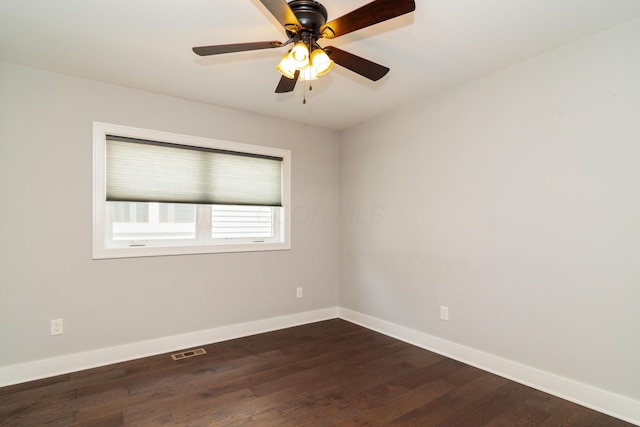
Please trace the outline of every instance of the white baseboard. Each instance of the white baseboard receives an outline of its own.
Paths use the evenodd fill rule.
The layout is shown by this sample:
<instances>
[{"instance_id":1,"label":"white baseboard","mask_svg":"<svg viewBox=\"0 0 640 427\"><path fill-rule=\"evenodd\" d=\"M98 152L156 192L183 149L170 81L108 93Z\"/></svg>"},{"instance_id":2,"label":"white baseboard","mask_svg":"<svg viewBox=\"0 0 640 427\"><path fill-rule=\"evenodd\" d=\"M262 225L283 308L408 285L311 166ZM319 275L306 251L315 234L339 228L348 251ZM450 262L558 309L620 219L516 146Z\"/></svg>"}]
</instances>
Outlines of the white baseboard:
<instances>
[{"instance_id":1,"label":"white baseboard","mask_svg":"<svg viewBox=\"0 0 640 427\"><path fill-rule=\"evenodd\" d=\"M329 319L338 318L338 307L330 308L277 317L194 332L112 347L9 366L0 368L0 387L41 379L111 364L175 351L276 330Z\"/></svg>"},{"instance_id":2,"label":"white baseboard","mask_svg":"<svg viewBox=\"0 0 640 427\"><path fill-rule=\"evenodd\" d=\"M386 321L344 308L334 307L210 329L201 331L90 351L0 368L0 387L64 374L111 364L175 351L300 325L339 317L345 320L501 376L640 426L640 402L635 400L565 378L487 353L442 339Z\"/></svg>"},{"instance_id":3,"label":"white baseboard","mask_svg":"<svg viewBox=\"0 0 640 427\"><path fill-rule=\"evenodd\" d=\"M632 399L527 366L516 362L442 339L386 321L344 308L339 308L339 316L343 319L400 340L459 361L567 400L634 424L640 425L640 402Z\"/></svg>"}]
</instances>

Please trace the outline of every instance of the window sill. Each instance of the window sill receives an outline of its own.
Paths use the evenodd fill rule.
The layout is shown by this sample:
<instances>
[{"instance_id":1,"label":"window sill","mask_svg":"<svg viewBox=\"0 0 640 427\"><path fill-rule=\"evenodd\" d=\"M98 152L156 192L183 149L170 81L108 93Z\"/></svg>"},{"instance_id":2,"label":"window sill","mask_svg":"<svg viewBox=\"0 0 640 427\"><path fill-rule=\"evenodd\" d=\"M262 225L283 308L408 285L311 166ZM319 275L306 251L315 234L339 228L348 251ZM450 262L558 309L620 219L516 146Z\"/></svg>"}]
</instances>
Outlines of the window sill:
<instances>
[{"instance_id":1,"label":"window sill","mask_svg":"<svg viewBox=\"0 0 640 427\"><path fill-rule=\"evenodd\" d=\"M182 255L249 252L273 251L290 250L291 248L290 243L248 242L243 243L229 244L188 245L170 246L139 246L107 248L97 247L93 247L93 259L106 259L127 258Z\"/></svg>"}]
</instances>

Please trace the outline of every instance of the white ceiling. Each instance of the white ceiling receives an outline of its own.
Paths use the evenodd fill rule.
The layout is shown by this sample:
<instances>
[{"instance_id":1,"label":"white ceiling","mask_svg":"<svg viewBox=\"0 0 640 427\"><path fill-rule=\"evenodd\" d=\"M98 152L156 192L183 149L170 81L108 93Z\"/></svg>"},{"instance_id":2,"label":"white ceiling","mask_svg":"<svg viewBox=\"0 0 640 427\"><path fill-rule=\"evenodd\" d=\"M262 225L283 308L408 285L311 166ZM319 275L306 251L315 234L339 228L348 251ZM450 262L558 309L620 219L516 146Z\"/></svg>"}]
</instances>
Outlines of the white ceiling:
<instances>
[{"instance_id":1,"label":"white ceiling","mask_svg":"<svg viewBox=\"0 0 640 427\"><path fill-rule=\"evenodd\" d=\"M339 66L314 83L306 105L302 105L303 85L299 83L292 94L274 94L280 76L274 67L287 49L273 49L200 58L191 51L192 46L286 39L281 27L258 0L0 0L0 60L27 65L86 78L335 129L342 129L424 97L630 20L640 17L640 0L416 0L416 12L329 41L321 40L320 45L333 45L391 68L391 72L379 82L371 82ZM365 4L370 0L322 0L332 20Z\"/></svg>"}]
</instances>

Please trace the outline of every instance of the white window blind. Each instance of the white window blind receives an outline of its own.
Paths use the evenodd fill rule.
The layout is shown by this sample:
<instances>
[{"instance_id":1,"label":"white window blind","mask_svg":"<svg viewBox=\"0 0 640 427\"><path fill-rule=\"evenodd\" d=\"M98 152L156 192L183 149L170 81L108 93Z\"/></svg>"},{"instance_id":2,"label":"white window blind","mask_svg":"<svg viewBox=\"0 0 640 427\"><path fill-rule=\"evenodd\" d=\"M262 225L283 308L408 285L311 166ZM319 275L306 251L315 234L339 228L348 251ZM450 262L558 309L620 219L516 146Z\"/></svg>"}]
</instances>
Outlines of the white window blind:
<instances>
[{"instance_id":1,"label":"white window blind","mask_svg":"<svg viewBox=\"0 0 640 427\"><path fill-rule=\"evenodd\" d=\"M291 248L291 152L284 149L177 134L105 123L93 122L93 259L236 252L287 250Z\"/></svg>"},{"instance_id":2,"label":"white window blind","mask_svg":"<svg viewBox=\"0 0 640 427\"><path fill-rule=\"evenodd\" d=\"M230 205L282 206L282 158L270 156L164 143L117 136L106 135L106 201L117 201Z\"/></svg>"}]
</instances>

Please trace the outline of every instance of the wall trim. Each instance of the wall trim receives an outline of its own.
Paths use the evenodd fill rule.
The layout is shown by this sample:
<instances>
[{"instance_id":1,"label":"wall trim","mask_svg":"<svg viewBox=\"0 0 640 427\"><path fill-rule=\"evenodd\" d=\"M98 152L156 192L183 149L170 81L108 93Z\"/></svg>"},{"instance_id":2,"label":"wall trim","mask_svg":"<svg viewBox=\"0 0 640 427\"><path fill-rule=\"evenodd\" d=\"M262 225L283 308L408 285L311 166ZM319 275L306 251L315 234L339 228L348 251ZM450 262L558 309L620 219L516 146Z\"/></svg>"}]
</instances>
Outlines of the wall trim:
<instances>
[{"instance_id":1,"label":"wall trim","mask_svg":"<svg viewBox=\"0 0 640 427\"><path fill-rule=\"evenodd\" d=\"M531 367L424 333L348 309L339 307L339 317L345 320L408 343L495 374L611 416L640 426L640 401L638 401Z\"/></svg>"},{"instance_id":2,"label":"wall trim","mask_svg":"<svg viewBox=\"0 0 640 427\"><path fill-rule=\"evenodd\" d=\"M12 385L112 364L165 353L257 334L339 317L338 316L338 307L327 308L265 319L172 336L68 355L3 367L0 367L0 387Z\"/></svg>"},{"instance_id":3,"label":"wall trim","mask_svg":"<svg viewBox=\"0 0 640 427\"><path fill-rule=\"evenodd\" d=\"M333 307L243 323L112 347L9 366L0 368L0 387L61 375L83 370L218 342L335 318L340 318L375 331L484 370L634 424L640 425L640 401L635 400L487 353L342 307Z\"/></svg>"}]
</instances>

